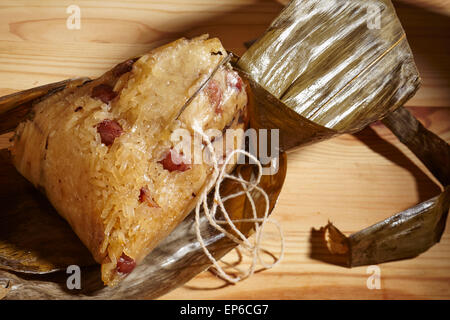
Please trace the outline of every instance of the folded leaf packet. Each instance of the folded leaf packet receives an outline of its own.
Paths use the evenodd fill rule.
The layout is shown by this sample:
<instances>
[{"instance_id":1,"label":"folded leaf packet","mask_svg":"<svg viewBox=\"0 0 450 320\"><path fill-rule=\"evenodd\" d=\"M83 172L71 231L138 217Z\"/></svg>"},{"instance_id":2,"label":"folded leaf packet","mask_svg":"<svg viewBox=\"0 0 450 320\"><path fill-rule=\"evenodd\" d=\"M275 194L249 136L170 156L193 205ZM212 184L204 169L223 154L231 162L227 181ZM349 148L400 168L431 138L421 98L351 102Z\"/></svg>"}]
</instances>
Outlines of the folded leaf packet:
<instances>
[{"instance_id":1,"label":"folded leaf packet","mask_svg":"<svg viewBox=\"0 0 450 320\"><path fill-rule=\"evenodd\" d=\"M315 126L307 131L321 132L319 138L327 137L340 133L355 132L399 107L412 97L419 87L420 79L405 33L389 0L356 0L344 1L306 0L304 1L292 1L272 23L263 36L246 51L238 62L238 66L256 82L297 114L289 113L300 124L308 126L305 118L323 127ZM281 147L285 150L316 140L317 134L308 136L304 133L297 139L293 138L293 132L281 132ZM274 126L279 124L269 124L277 117L260 117L261 126Z\"/></svg>"},{"instance_id":2,"label":"folded leaf packet","mask_svg":"<svg viewBox=\"0 0 450 320\"><path fill-rule=\"evenodd\" d=\"M341 261L346 266L366 265L413 257L425 251L439 241L444 231L450 203L450 147L446 142L427 130L402 106L419 89L420 79L405 33L390 0L311 0L291 2L273 22L264 35L249 48L238 62L238 66L251 78L252 90L262 92L249 100L255 100L259 107L252 109L252 126L266 128L280 128L280 150L289 150L302 145L319 141L339 134L357 132L376 120L381 120L426 166L442 185L443 191L440 195L347 237L330 224L324 230L323 241L332 256L319 258L331 262Z\"/></svg>"}]
</instances>

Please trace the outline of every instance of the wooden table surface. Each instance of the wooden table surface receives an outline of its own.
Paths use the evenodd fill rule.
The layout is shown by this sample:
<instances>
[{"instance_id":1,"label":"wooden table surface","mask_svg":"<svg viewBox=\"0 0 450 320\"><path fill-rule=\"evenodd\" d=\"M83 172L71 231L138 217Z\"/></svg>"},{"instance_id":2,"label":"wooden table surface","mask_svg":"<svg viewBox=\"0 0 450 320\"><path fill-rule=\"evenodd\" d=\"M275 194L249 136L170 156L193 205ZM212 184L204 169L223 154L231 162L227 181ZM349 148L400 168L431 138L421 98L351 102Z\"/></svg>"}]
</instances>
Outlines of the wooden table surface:
<instances>
[{"instance_id":1,"label":"wooden table surface","mask_svg":"<svg viewBox=\"0 0 450 320\"><path fill-rule=\"evenodd\" d=\"M380 124L376 124L353 136L346 135L318 144L303 148L289 155L289 163L286 181L273 217L281 222L286 240L286 252L282 263L273 269L259 273L239 284L227 286L208 272L199 275L187 284L162 297L167 299L302 299L367 298L371 299L430 298L450 299L450 229L448 225L441 242L425 253L414 259L380 265L381 289L367 289L367 266L350 269L326 264L309 257L311 228L319 228L331 220L348 235L439 193L440 189L420 163ZM204 33L220 37L226 48L241 55L245 50L244 42L258 37L282 8L283 1L267 0L160 0L110 1L2 0L0 4L0 95L76 76L97 76L118 62L136 54L142 53L159 44L184 36L190 37ZM407 105L426 127L450 142L450 1L428 0L405 0L395 2L399 16L405 28L423 80L422 88ZM81 8L81 30L66 29L67 8L72 3ZM275 231L268 228L264 243L268 249L275 252L279 249ZM0 147L7 146L8 135L0 136Z\"/></svg>"}]
</instances>

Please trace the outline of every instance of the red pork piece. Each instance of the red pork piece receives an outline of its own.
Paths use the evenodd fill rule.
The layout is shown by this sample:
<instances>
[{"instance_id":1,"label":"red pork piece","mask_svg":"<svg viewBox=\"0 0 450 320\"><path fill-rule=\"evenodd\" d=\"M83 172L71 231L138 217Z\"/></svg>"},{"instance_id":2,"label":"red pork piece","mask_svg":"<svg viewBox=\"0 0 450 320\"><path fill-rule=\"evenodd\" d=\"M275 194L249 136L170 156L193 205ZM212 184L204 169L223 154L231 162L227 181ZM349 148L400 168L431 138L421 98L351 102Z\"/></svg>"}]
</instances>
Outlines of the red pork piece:
<instances>
[{"instance_id":1,"label":"red pork piece","mask_svg":"<svg viewBox=\"0 0 450 320\"><path fill-rule=\"evenodd\" d=\"M208 96L210 102L214 107L214 109L217 114L222 114L223 110L221 106L223 95L222 89L221 89L219 84L217 80L211 79L208 83L207 87L206 88L206 92Z\"/></svg>"},{"instance_id":2,"label":"red pork piece","mask_svg":"<svg viewBox=\"0 0 450 320\"><path fill-rule=\"evenodd\" d=\"M116 270L120 273L124 274L128 274L132 272L136 266L136 262L131 258L129 257L124 253L122 253L121 257L118 259L117 264Z\"/></svg>"},{"instance_id":3,"label":"red pork piece","mask_svg":"<svg viewBox=\"0 0 450 320\"><path fill-rule=\"evenodd\" d=\"M163 166L164 169L170 171L168 172L178 171L183 172L187 170L191 169L191 165L188 161L187 159L186 159L175 150L174 149L170 149L170 151L166 153L166 154L163 160L159 161Z\"/></svg>"},{"instance_id":4,"label":"red pork piece","mask_svg":"<svg viewBox=\"0 0 450 320\"><path fill-rule=\"evenodd\" d=\"M108 146L112 145L115 139L120 136L123 132L122 128L118 122L114 120L110 120L106 119L97 125L97 131L100 135L101 139L101 142Z\"/></svg>"},{"instance_id":5,"label":"red pork piece","mask_svg":"<svg viewBox=\"0 0 450 320\"><path fill-rule=\"evenodd\" d=\"M227 85L230 87L237 89L239 92L242 91L243 86L243 82L241 78L237 73L233 71L229 71L226 76Z\"/></svg>"}]
</instances>

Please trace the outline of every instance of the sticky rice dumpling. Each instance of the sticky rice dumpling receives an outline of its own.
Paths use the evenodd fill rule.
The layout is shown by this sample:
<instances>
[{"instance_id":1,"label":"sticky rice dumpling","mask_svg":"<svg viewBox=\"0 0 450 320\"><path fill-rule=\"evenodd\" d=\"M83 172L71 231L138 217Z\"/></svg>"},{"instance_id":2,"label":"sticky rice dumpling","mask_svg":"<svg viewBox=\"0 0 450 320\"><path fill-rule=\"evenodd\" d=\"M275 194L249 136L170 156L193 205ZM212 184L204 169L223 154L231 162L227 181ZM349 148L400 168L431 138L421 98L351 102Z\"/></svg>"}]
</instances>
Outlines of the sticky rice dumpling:
<instances>
[{"instance_id":1,"label":"sticky rice dumpling","mask_svg":"<svg viewBox=\"0 0 450 320\"><path fill-rule=\"evenodd\" d=\"M11 149L13 162L18 171L43 192L62 217L67 221L101 266L102 278L105 284L113 286L132 270L193 208L212 171L212 164L204 161L197 163L174 147L170 134L181 127L194 136L194 127L205 131L212 129L243 128L247 102L245 86L238 74L228 65L221 66L178 118L177 115L188 99L201 87L227 54L219 40L204 36L190 40L181 39L152 51L140 57L123 62L97 79L75 88L68 88L53 94L34 105L30 119L18 125Z\"/></svg>"}]
</instances>

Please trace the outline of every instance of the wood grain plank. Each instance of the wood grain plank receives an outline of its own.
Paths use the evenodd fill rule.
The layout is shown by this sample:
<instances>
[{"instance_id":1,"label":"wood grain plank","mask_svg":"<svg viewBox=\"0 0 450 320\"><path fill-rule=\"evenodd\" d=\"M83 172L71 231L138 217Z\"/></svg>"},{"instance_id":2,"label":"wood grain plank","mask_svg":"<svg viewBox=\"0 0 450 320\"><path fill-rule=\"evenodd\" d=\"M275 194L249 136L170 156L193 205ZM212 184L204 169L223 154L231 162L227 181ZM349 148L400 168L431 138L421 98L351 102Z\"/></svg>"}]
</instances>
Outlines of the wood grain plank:
<instances>
[{"instance_id":1,"label":"wood grain plank","mask_svg":"<svg viewBox=\"0 0 450 320\"><path fill-rule=\"evenodd\" d=\"M450 1L439 1L428 0L432 9L440 5L448 9L439 12L422 8L426 1L415 2L410 0L409 1L395 2L397 13L402 23L415 58L416 63L423 81L421 90L405 105L410 106L425 106L429 107L442 106L449 106L450 96L450 14L445 14L450 12Z\"/></svg>"},{"instance_id":2,"label":"wood grain plank","mask_svg":"<svg viewBox=\"0 0 450 320\"><path fill-rule=\"evenodd\" d=\"M186 0L164 1L76 1L81 8L82 20L81 30L67 30L66 25L67 15L65 9L73 2L67 1L47 1L44 6L41 1L22 0L0 2L0 94L6 94L31 87L75 76L98 76L112 65L131 56L145 52L156 46L182 36L193 36L205 33L220 37L228 49L240 55L246 50L243 43L258 37L282 8L281 4L273 0L193 1ZM405 28L423 79L423 87L427 90L422 90L406 105L411 106L448 106L450 91L450 51L448 37L450 33L450 17L443 14L422 9L427 1L432 9L440 8L450 8L448 1L441 2L430 0L416 2L409 0L396 3L397 9Z\"/></svg>"},{"instance_id":3,"label":"wood grain plank","mask_svg":"<svg viewBox=\"0 0 450 320\"><path fill-rule=\"evenodd\" d=\"M67 30L66 25L66 8L73 2L65 1L47 1L44 6L41 1L17 0L19 1L1 1L0 9L0 95L76 76L98 76L116 63L135 55L144 53L152 48L183 36L192 37L207 33L220 38L227 49L241 55L245 51L244 42L260 36L282 8L280 4L271 0L194 1L77 1L81 11L81 30Z\"/></svg>"}]
</instances>

